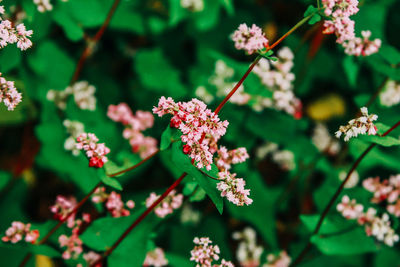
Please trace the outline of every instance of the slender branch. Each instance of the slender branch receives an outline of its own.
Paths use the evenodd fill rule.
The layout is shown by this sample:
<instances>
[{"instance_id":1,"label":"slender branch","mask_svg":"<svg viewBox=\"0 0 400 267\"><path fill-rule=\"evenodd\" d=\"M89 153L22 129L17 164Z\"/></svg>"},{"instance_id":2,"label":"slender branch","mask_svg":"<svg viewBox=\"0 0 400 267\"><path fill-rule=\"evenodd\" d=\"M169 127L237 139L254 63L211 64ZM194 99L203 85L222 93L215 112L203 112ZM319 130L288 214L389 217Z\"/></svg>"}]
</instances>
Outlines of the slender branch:
<instances>
[{"instance_id":1,"label":"slender branch","mask_svg":"<svg viewBox=\"0 0 400 267\"><path fill-rule=\"evenodd\" d=\"M127 172L135 169L143 164L150 159L156 155L161 151L159 150L157 150L147 157L140 162L128 168L112 174L107 174L108 177L114 177Z\"/></svg>"},{"instance_id":2,"label":"slender branch","mask_svg":"<svg viewBox=\"0 0 400 267\"><path fill-rule=\"evenodd\" d=\"M157 205L161 203L164 198L168 196L170 192L176 188L185 177L188 173L183 173L162 195L135 220L132 224L120 237L110 248L105 251L101 258L91 265L91 266L95 266L99 263L101 263L103 259L110 255L133 229L154 209Z\"/></svg>"},{"instance_id":3,"label":"slender branch","mask_svg":"<svg viewBox=\"0 0 400 267\"><path fill-rule=\"evenodd\" d=\"M209 178L219 181L221 181L221 179L217 178L214 177L208 174L202 170L200 169L198 169L201 173Z\"/></svg>"},{"instance_id":4,"label":"slender branch","mask_svg":"<svg viewBox=\"0 0 400 267\"><path fill-rule=\"evenodd\" d=\"M79 203L61 220L47 233L45 237L44 237L37 243L35 244L40 245L44 244L62 225L63 225L65 221L66 221L82 207L89 198L96 190L96 189L102 185L102 182L99 182ZM21 267L25 266L27 262L28 262L32 255L32 253L28 253L20 264L19 266Z\"/></svg>"},{"instance_id":5,"label":"slender branch","mask_svg":"<svg viewBox=\"0 0 400 267\"><path fill-rule=\"evenodd\" d=\"M109 11L105 20L99 30L98 30L93 38L89 40L85 48L80 57L72 78L70 82L70 84L72 84L77 81L83 68L84 64L89 56L90 56L94 48L103 35L109 24L120 2L120 0L115 0L112 6Z\"/></svg>"},{"instance_id":6,"label":"slender branch","mask_svg":"<svg viewBox=\"0 0 400 267\"><path fill-rule=\"evenodd\" d=\"M341 184L323 211L317 224L312 234L312 236L318 234L324 220L328 214L329 211L342 191L345 185L350 178L351 175L368 153L377 145L376 143L372 143L357 159L349 171L346 177ZM294 266L301 262L311 247L311 241L310 239L307 245L302 251L297 258L293 263L292 266ZM397 123L393 125L390 129L385 132L382 136L386 136L400 125L400 121L397 122Z\"/></svg>"}]
</instances>

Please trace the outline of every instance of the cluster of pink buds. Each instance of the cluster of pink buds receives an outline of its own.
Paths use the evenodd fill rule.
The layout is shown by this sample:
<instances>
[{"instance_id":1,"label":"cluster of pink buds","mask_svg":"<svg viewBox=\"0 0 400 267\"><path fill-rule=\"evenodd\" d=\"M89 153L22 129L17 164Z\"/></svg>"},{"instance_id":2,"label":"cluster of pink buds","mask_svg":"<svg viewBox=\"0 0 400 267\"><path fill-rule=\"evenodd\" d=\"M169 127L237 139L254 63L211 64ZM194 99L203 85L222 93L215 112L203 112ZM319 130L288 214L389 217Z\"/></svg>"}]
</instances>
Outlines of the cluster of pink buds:
<instances>
[{"instance_id":1,"label":"cluster of pink buds","mask_svg":"<svg viewBox=\"0 0 400 267\"><path fill-rule=\"evenodd\" d=\"M176 190L172 190L164 200L159 204L158 204L154 210L155 213L158 217L163 218L169 214L173 213L173 209L178 209L182 204L183 199L183 195L181 194L176 194ZM146 200L146 207L150 207L160 196L152 192L148 198Z\"/></svg>"},{"instance_id":2,"label":"cluster of pink buds","mask_svg":"<svg viewBox=\"0 0 400 267\"><path fill-rule=\"evenodd\" d=\"M71 259L76 259L83 252L82 243L82 242L77 233L73 232L71 236L69 237L65 235L61 235L58 240L60 245L60 247L66 247L66 250L62 253L62 258L66 260L73 258Z\"/></svg>"},{"instance_id":3,"label":"cluster of pink buds","mask_svg":"<svg viewBox=\"0 0 400 267\"><path fill-rule=\"evenodd\" d=\"M288 47L284 47L277 51L277 62L272 61L270 62L264 58L261 59L254 68L253 72L260 78L261 82L267 89L271 91L273 95L272 99L261 96L259 96L255 99L257 103L252 107L256 110L261 110L264 108L274 108L278 110L282 110L292 115L296 118L300 118L302 115L302 105L300 100L293 94L293 83L295 76L291 71L294 65L293 61L294 55ZM275 68L271 69L271 64Z\"/></svg>"},{"instance_id":4,"label":"cluster of pink buds","mask_svg":"<svg viewBox=\"0 0 400 267\"><path fill-rule=\"evenodd\" d=\"M14 110L16 106L20 103L22 98L21 93L18 92L14 85L14 81L8 81L3 77L1 77L1 72L0 75L0 103L3 102L6 107L10 110ZM0 31L1 33L1 28Z\"/></svg>"},{"instance_id":5,"label":"cluster of pink buds","mask_svg":"<svg viewBox=\"0 0 400 267\"><path fill-rule=\"evenodd\" d=\"M101 258L101 255L93 251L89 251L88 253L83 254L83 257L86 262L86 266L91 266ZM102 267L102 265L101 263L97 263L97 264L92 267ZM83 266L78 264L77 267L83 267Z\"/></svg>"},{"instance_id":6,"label":"cluster of pink buds","mask_svg":"<svg viewBox=\"0 0 400 267\"><path fill-rule=\"evenodd\" d=\"M152 127L154 123L154 119L153 115L149 112L141 111L137 111L135 115L132 112L132 111L126 103L121 103L117 105L110 105L108 108L108 112L107 114L109 118L116 122L121 122L125 126L125 130L123 132L123 138L128 139L134 153L138 153L142 159L147 157L153 153L157 150L157 140L151 137L145 137L142 132L147 129Z\"/></svg>"},{"instance_id":7,"label":"cluster of pink buds","mask_svg":"<svg viewBox=\"0 0 400 267\"><path fill-rule=\"evenodd\" d=\"M226 147L222 146L221 145L217 152L218 156L216 156L215 161L218 168L218 169L223 170L227 170L231 169L231 165L241 163L245 161L249 158L246 148L242 147L228 151Z\"/></svg>"},{"instance_id":8,"label":"cluster of pink buds","mask_svg":"<svg viewBox=\"0 0 400 267\"><path fill-rule=\"evenodd\" d=\"M205 166L207 170L210 170L213 162L213 155L216 151L215 144L219 139L222 136L226 133L226 129L228 125L228 121L221 121L217 114L213 113L201 100L193 99L188 102L181 102L175 103L172 98L161 97L159 101L158 106L153 108L153 112L161 117L162 116L168 114L172 114L170 126L178 129L182 132L181 139L185 144L183 148L184 153L189 155L196 164L197 168L202 168Z\"/></svg>"},{"instance_id":9,"label":"cluster of pink buds","mask_svg":"<svg viewBox=\"0 0 400 267\"><path fill-rule=\"evenodd\" d=\"M381 45L381 40L377 39L370 41L371 31L362 31L362 37L364 38L355 37L354 27L355 23L350 17L358 12L358 0L322 0L323 7L325 8L325 15L329 16L332 19L324 21L324 33L329 34L334 33L337 37L337 43L341 44L345 49L346 54L358 56L367 56L377 52Z\"/></svg>"},{"instance_id":10,"label":"cluster of pink buds","mask_svg":"<svg viewBox=\"0 0 400 267\"><path fill-rule=\"evenodd\" d=\"M20 24L13 28L12 22L8 20L4 20L0 17L0 49L10 44L17 43L17 47L23 51L31 47L32 43L29 38L33 34L33 30L26 30L25 24ZM4 6L0 6L0 15L1 15L5 13Z\"/></svg>"},{"instance_id":11,"label":"cluster of pink buds","mask_svg":"<svg viewBox=\"0 0 400 267\"><path fill-rule=\"evenodd\" d=\"M390 107L394 105L396 105L400 103L400 83L393 80L389 80L385 85L383 90L382 91L379 96L380 100L380 103L384 106Z\"/></svg>"},{"instance_id":12,"label":"cluster of pink buds","mask_svg":"<svg viewBox=\"0 0 400 267\"><path fill-rule=\"evenodd\" d=\"M109 194L105 192L105 187L101 187L97 188L92 197L92 202L95 203L105 203L105 205L107 209L110 213L112 217L116 217L129 216L130 214L130 210L134 208L135 204L133 200L128 200L124 205L124 203L121 199L121 195L113 191Z\"/></svg>"},{"instance_id":13,"label":"cluster of pink buds","mask_svg":"<svg viewBox=\"0 0 400 267\"><path fill-rule=\"evenodd\" d=\"M153 250L148 252L146 255L145 262L144 260L143 267L148 267L152 266L157 267L167 266L168 265L168 261L165 257L164 250L158 247Z\"/></svg>"},{"instance_id":14,"label":"cluster of pink buds","mask_svg":"<svg viewBox=\"0 0 400 267\"><path fill-rule=\"evenodd\" d=\"M196 262L196 267L233 267L234 265L229 261L222 259L221 264L212 264L213 261L219 260L219 256L220 250L218 245L211 245L212 241L207 237L200 237L202 238L195 237L193 241L196 246L191 251L191 256L190 260Z\"/></svg>"},{"instance_id":15,"label":"cluster of pink buds","mask_svg":"<svg viewBox=\"0 0 400 267\"><path fill-rule=\"evenodd\" d=\"M39 231L37 230L30 230L31 225L30 223L26 224L23 223L18 221L14 221L13 223L12 221L11 227L8 228L5 233L6 234L2 239L3 242L7 242L16 243L24 239L25 241L26 242L34 244L39 237Z\"/></svg>"},{"instance_id":16,"label":"cluster of pink buds","mask_svg":"<svg viewBox=\"0 0 400 267\"><path fill-rule=\"evenodd\" d=\"M244 23L239 25L238 29L233 33L231 37L235 44L235 48L239 50L244 49L249 55L268 46L268 40L263 33L261 28L253 24L251 28Z\"/></svg>"},{"instance_id":17,"label":"cluster of pink buds","mask_svg":"<svg viewBox=\"0 0 400 267\"><path fill-rule=\"evenodd\" d=\"M50 211L55 214L54 215L54 219L62 221L67 220L67 226L72 229L75 225L75 219L76 215L75 213L71 214L69 214L73 211L77 204L76 198L72 196L68 197L68 198L64 196L60 195L58 195L56 199L56 203L52 206L50 207Z\"/></svg>"},{"instance_id":18,"label":"cluster of pink buds","mask_svg":"<svg viewBox=\"0 0 400 267\"><path fill-rule=\"evenodd\" d=\"M98 143L99 140L94 133L83 133L76 138L77 142L76 147L77 149L86 151L86 155L89 159L89 167L93 167L100 168L108 161L107 157L105 155L109 153L110 149L106 147L104 143Z\"/></svg>"},{"instance_id":19,"label":"cluster of pink buds","mask_svg":"<svg viewBox=\"0 0 400 267\"><path fill-rule=\"evenodd\" d=\"M223 172L219 172L218 176L220 181L217 185L217 189L221 192L221 197L226 197L229 201L238 206L243 206L244 204L249 205L254 201L248 197L250 194L250 190L244 188L245 184L244 179L240 178L235 178L236 174L232 174L227 171Z\"/></svg>"},{"instance_id":20,"label":"cluster of pink buds","mask_svg":"<svg viewBox=\"0 0 400 267\"><path fill-rule=\"evenodd\" d=\"M395 242L399 241L399 237L391 227L391 223L388 214L384 213L381 217L377 216L377 211L373 208L369 208L365 213L363 210L364 207L360 204L357 204L355 200L350 200L350 198L346 195L342 197L342 201L337 206L337 210L347 219L353 220L357 220L358 224L365 226L365 231L368 236L374 236L378 241L382 241L389 246L393 246Z\"/></svg>"},{"instance_id":21,"label":"cluster of pink buds","mask_svg":"<svg viewBox=\"0 0 400 267\"><path fill-rule=\"evenodd\" d=\"M400 191L400 174L396 175L389 176L389 179L385 179L381 182L379 177L373 178L369 178L363 181L363 187L367 190L373 193L373 197L371 202L376 203L381 203L386 201L388 203L386 208L389 213L397 217L400 217L400 197L399 199Z\"/></svg>"},{"instance_id":22,"label":"cluster of pink buds","mask_svg":"<svg viewBox=\"0 0 400 267\"><path fill-rule=\"evenodd\" d=\"M344 126L340 126L339 130L335 133L336 137L339 138L343 134L345 135L344 140L344 141L348 141L349 139L353 137L357 137L359 134L364 135L368 132L368 135L376 135L377 131L377 127L372 122L377 120L378 116L374 114L369 115L368 113L368 109L366 107L362 107L361 110L362 116L356 119L353 119L348 122L348 125Z\"/></svg>"},{"instance_id":23,"label":"cluster of pink buds","mask_svg":"<svg viewBox=\"0 0 400 267\"><path fill-rule=\"evenodd\" d=\"M233 232L233 239L240 241L237 248L236 255L241 267L256 267L260 266L260 257L264 250L262 246L257 246L257 239L255 230L247 226L242 232Z\"/></svg>"},{"instance_id":24,"label":"cluster of pink buds","mask_svg":"<svg viewBox=\"0 0 400 267\"><path fill-rule=\"evenodd\" d=\"M270 254L267 255L267 263L263 264L263 266L261 267L286 267L290 266L291 260L291 259L287 253L286 251L281 251L278 255Z\"/></svg>"}]
</instances>

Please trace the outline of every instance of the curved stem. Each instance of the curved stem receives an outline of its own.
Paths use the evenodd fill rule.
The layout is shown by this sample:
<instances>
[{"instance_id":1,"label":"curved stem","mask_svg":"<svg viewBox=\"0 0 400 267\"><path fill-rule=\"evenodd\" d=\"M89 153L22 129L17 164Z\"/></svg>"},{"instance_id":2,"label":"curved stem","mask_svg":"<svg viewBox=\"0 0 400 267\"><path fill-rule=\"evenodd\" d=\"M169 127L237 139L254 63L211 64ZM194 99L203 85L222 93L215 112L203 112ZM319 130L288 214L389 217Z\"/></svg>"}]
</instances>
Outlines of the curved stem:
<instances>
[{"instance_id":1,"label":"curved stem","mask_svg":"<svg viewBox=\"0 0 400 267\"><path fill-rule=\"evenodd\" d=\"M376 145L376 143L372 143L357 159L352 166L347 175L323 211L317 224L312 234L312 236L318 234L324 220L328 214L329 211L342 191L346 183L350 178L351 175L365 157ZM294 266L301 262L311 247L311 240L309 240L309 241L306 247L305 247L291 266ZM397 122L397 123L393 125L390 129L385 132L382 136L386 136L387 135L400 125L400 121Z\"/></svg>"},{"instance_id":2,"label":"curved stem","mask_svg":"<svg viewBox=\"0 0 400 267\"><path fill-rule=\"evenodd\" d=\"M200 169L198 169L201 173L209 178L219 181L221 181L221 179L217 178L214 177L208 174L202 170Z\"/></svg>"},{"instance_id":3,"label":"curved stem","mask_svg":"<svg viewBox=\"0 0 400 267\"><path fill-rule=\"evenodd\" d=\"M64 222L79 210L89 198L96 190L96 189L102 185L102 182L99 182L79 203L75 206L73 210L72 210L49 231L46 235L46 236L41 239L37 244L37 245L41 245L45 243L50 237L53 234L64 224ZM27 262L28 262L32 255L32 253L28 253L20 264L19 266L21 267L25 266Z\"/></svg>"},{"instance_id":4,"label":"curved stem","mask_svg":"<svg viewBox=\"0 0 400 267\"><path fill-rule=\"evenodd\" d=\"M135 169L143 164L150 159L156 155L161 151L159 150L157 150L147 157L140 162L128 168L112 174L107 174L108 177L114 177L127 172Z\"/></svg>"},{"instance_id":5,"label":"curved stem","mask_svg":"<svg viewBox=\"0 0 400 267\"><path fill-rule=\"evenodd\" d=\"M110 248L105 251L101 258L91 265L92 266L96 266L96 264L100 263L105 258L110 255L133 229L151 212L157 205L161 203L164 198L168 196L170 192L176 188L187 174L188 173L183 173L162 195L135 220L131 225L120 237Z\"/></svg>"}]
</instances>

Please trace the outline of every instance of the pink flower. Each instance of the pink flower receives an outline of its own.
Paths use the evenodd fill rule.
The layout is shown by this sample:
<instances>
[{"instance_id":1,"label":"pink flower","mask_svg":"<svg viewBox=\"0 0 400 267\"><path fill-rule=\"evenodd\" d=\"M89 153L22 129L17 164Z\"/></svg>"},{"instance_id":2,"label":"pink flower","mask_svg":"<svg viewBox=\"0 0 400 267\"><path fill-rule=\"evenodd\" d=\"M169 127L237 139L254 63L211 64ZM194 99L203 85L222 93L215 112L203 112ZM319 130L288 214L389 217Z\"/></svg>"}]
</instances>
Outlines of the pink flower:
<instances>
[{"instance_id":1,"label":"pink flower","mask_svg":"<svg viewBox=\"0 0 400 267\"><path fill-rule=\"evenodd\" d=\"M7 242L16 243L24 239L25 241L26 242L34 244L39 237L39 231L37 230L30 230L31 225L30 223L26 224L23 223L18 221L14 221L11 225L6 231L6 234L2 239L3 242Z\"/></svg>"},{"instance_id":2,"label":"pink flower","mask_svg":"<svg viewBox=\"0 0 400 267\"><path fill-rule=\"evenodd\" d=\"M340 126L339 130L335 133L336 137L339 138L343 134L345 135L344 140L344 141L348 141L349 139L353 137L357 137L359 134L364 135L366 134L371 135L376 135L377 131L377 129L373 122L377 120L378 116L374 114L369 115L368 113L368 109L366 107L362 107L361 110L362 116L358 118L350 120L346 126Z\"/></svg>"},{"instance_id":3,"label":"pink flower","mask_svg":"<svg viewBox=\"0 0 400 267\"><path fill-rule=\"evenodd\" d=\"M125 130L123 132L123 138L128 139L134 153L138 153L142 159L147 157L152 154L157 150L157 140L151 137L145 137L141 132L152 127L154 123L154 119L153 115L149 112L142 111L138 110L134 116L132 111L126 103L121 103L117 105L109 105L107 116L114 121L120 122L125 126Z\"/></svg>"},{"instance_id":4,"label":"pink flower","mask_svg":"<svg viewBox=\"0 0 400 267\"><path fill-rule=\"evenodd\" d=\"M18 25L14 28L9 20L2 20L1 16L0 18L0 48L2 48L8 45L9 44L17 43L17 47L21 49L21 50L25 50L31 47L32 46L32 42L29 38L33 33L32 29L27 31L23 23ZM0 14L4 14L4 7L0 5Z\"/></svg>"},{"instance_id":5,"label":"pink flower","mask_svg":"<svg viewBox=\"0 0 400 267\"><path fill-rule=\"evenodd\" d=\"M350 199L347 195L346 195L342 197L342 201L337 206L337 210L347 219L355 219L359 218L362 214L364 208L361 204L357 204L355 199L351 200Z\"/></svg>"},{"instance_id":6,"label":"pink flower","mask_svg":"<svg viewBox=\"0 0 400 267\"><path fill-rule=\"evenodd\" d=\"M160 267L168 265L168 261L165 257L164 250L158 247L153 250L148 252L146 255L145 262L144 260L143 266L146 267L152 266L156 267Z\"/></svg>"},{"instance_id":7,"label":"pink flower","mask_svg":"<svg viewBox=\"0 0 400 267\"><path fill-rule=\"evenodd\" d=\"M278 255L270 254L267 255L267 263L262 266L263 267L287 267L289 266L291 262L291 258L289 256L286 251L281 251Z\"/></svg>"},{"instance_id":8,"label":"pink flower","mask_svg":"<svg viewBox=\"0 0 400 267\"><path fill-rule=\"evenodd\" d=\"M212 261L217 260L219 259L219 255L220 251L218 245L211 245L212 241L207 237L202 237L200 238L196 237L193 241L196 246L195 246L191 252L191 256L190 260L195 262L198 264L195 266L211 266Z\"/></svg>"},{"instance_id":9,"label":"pink flower","mask_svg":"<svg viewBox=\"0 0 400 267\"><path fill-rule=\"evenodd\" d=\"M247 196L251 193L249 189L244 189L245 181L241 178L235 178L236 174L232 174L227 171L225 171L218 174L220 181L217 185L217 189L221 192L221 197L226 197L229 201L238 206L243 206L244 204L249 205L254 201Z\"/></svg>"},{"instance_id":10,"label":"pink flower","mask_svg":"<svg viewBox=\"0 0 400 267\"><path fill-rule=\"evenodd\" d=\"M235 44L235 48L239 50L242 49L246 51L249 55L268 46L268 40L260 28L254 24L250 28L244 23L239 25L238 29L235 31L231 37Z\"/></svg>"},{"instance_id":11,"label":"pink flower","mask_svg":"<svg viewBox=\"0 0 400 267\"><path fill-rule=\"evenodd\" d=\"M104 163L108 161L107 157L105 155L109 153L110 149L106 147L104 143L96 143L100 140L92 133L84 133L80 135L79 135L77 139L77 141L76 148L80 150L84 150L86 151L86 155L89 159L89 167L94 167L99 168L103 167Z\"/></svg>"},{"instance_id":12,"label":"pink flower","mask_svg":"<svg viewBox=\"0 0 400 267\"><path fill-rule=\"evenodd\" d=\"M105 205L107 209L110 213L112 217L116 217L129 216L130 214L130 209L133 209L135 206L135 202L131 200L128 201L124 204L121 199L121 195L113 191L109 194L106 193L104 187L100 187L98 188L97 188L92 197L92 202L97 203L101 203L105 202ZM128 209L126 209L125 204L126 206Z\"/></svg>"},{"instance_id":13,"label":"pink flower","mask_svg":"<svg viewBox=\"0 0 400 267\"><path fill-rule=\"evenodd\" d=\"M154 210L155 213L158 217L163 218L167 215L172 213L174 209L178 209L182 204L183 199L183 195L181 194L176 194L176 190L172 190L166 198L159 204L158 204ZM155 194L156 193L151 193L149 197L146 200L146 207L150 207L160 196Z\"/></svg>"},{"instance_id":14,"label":"pink flower","mask_svg":"<svg viewBox=\"0 0 400 267\"><path fill-rule=\"evenodd\" d=\"M8 109L9 110L14 110L16 106L20 103L22 98L21 93L18 92L14 85L14 81L7 81L5 78L1 77L1 72L0 75L0 102L3 102Z\"/></svg>"},{"instance_id":15,"label":"pink flower","mask_svg":"<svg viewBox=\"0 0 400 267\"><path fill-rule=\"evenodd\" d=\"M242 147L232 150L228 151L226 147L222 146L221 145L218 151L217 150L218 155L215 159L217 166L220 170L228 170L231 168L231 164L236 164L244 162L245 160L249 158L246 148Z\"/></svg>"},{"instance_id":16,"label":"pink flower","mask_svg":"<svg viewBox=\"0 0 400 267\"><path fill-rule=\"evenodd\" d=\"M100 259L101 255L96 253L92 251L89 252L84 254L83 253L83 257L87 264L87 266L91 266L93 264L98 260ZM95 267L100 267L103 265L100 263L94 266Z\"/></svg>"},{"instance_id":17,"label":"pink flower","mask_svg":"<svg viewBox=\"0 0 400 267\"><path fill-rule=\"evenodd\" d=\"M228 125L228 121L221 121L217 114L213 112L201 101L197 99L193 99L188 102L181 102L175 103L172 98L161 97L159 101L158 106L153 108L153 112L161 117L162 116L168 114L172 115L170 126L177 128L182 132L181 139L184 144L185 142L184 151L189 157L193 159L199 169L205 167L209 171L213 162L213 153L217 152L216 143L220 137L226 133L226 129Z\"/></svg>"},{"instance_id":18,"label":"pink flower","mask_svg":"<svg viewBox=\"0 0 400 267\"><path fill-rule=\"evenodd\" d=\"M50 207L51 212L54 213L54 218L58 220L63 221L68 217L67 222L67 226L72 229L75 225L75 218L76 214L75 213L70 215L70 214L73 210L77 204L76 198L72 196L68 197L68 198L61 195L58 195L56 199L56 203L54 205Z\"/></svg>"},{"instance_id":19,"label":"pink flower","mask_svg":"<svg viewBox=\"0 0 400 267\"><path fill-rule=\"evenodd\" d=\"M65 235L63 235L59 236L59 240L60 247L66 247L66 250L62 253L62 258L66 260L71 259L75 259L81 254L83 250L82 246L82 242L79 237L78 235L73 233L69 238Z\"/></svg>"}]
</instances>

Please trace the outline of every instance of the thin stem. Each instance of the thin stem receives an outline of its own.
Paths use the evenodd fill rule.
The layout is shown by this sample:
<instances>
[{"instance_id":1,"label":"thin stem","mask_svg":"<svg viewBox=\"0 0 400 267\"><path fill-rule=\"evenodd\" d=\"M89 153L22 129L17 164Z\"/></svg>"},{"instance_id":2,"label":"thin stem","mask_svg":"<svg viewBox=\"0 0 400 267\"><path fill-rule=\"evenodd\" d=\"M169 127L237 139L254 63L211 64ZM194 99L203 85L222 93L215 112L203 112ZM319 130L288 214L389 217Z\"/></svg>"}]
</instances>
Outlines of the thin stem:
<instances>
[{"instance_id":1,"label":"thin stem","mask_svg":"<svg viewBox=\"0 0 400 267\"><path fill-rule=\"evenodd\" d=\"M105 20L99 30L98 30L93 38L89 40L85 48L80 57L72 78L70 82L70 84L72 84L77 81L83 68L84 64L89 56L91 55L93 49L103 35L109 24L120 2L120 0L115 0L112 6L109 11Z\"/></svg>"},{"instance_id":2,"label":"thin stem","mask_svg":"<svg viewBox=\"0 0 400 267\"><path fill-rule=\"evenodd\" d=\"M164 198L168 196L170 192L176 188L187 174L188 173L183 173L162 195L135 220L132 224L120 237L110 248L105 251L101 258L91 265L92 266L96 266L96 264L100 263L105 258L110 255L132 230L150 213L157 205L161 203Z\"/></svg>"},{"instance_id":3,"label":"thin stem","mask_svg":"<svg viewBox=\"0 0 400 267\"><path fill-rule=\"evenodd\" d=\"M214 177L208 174L202 170L200 169L198 169L200 172L209 178L219 181L221 181L221 179L217 178Z\"/></svg>"},{"instance_id":4,"label":"thin stem","mask_svg":"<svg viewBox=\"0 0 400 267\"><path fill-rule=\"evenodd\" d=\"M102 185L102 182L99 182L80 202L76 205L72 211L71 211L61 220L46 234L46 236L41 239L37 244L37 245L41 245L45 243L50 237L53 234L64 224L64 222L79 210L89 198L96 190L96 189ZM27 262L28 262L32 255L32 253L28 253L20 264L19 266L21 267L25 266Z\"/></svg>"},{"instance_id":5,"label":"thin stem","mask_svg":"<svg viewBox=\"0 0 400 267\"><path fill-rule=\"evenodd\" d=\"M259 54L252 63L241 79L238 82L235 86L223 100L215 110L213 113L218 114L222 108L228 101L232 96L238 89L239 88L258 62L262 57ZM280 38L270 46L268 46L267 51L271 50L272 49L280 43L287 37L308 20L314 15L314 13L304 18L300 21L286 33Z\"/></svg>"},{"instance_id":6,"label":"thin stem","mask_svg":"<svg viewBox=\"0 0 400 267\"><path fill-rule=\"evenodd\" d=\"M114 177L127 172L135 169L143 164L150 159L156 155L161 151L159 150L157 150L147 157L140 162L128 168L112 174L107 174L108 177Z\"/></svg>"},{"instance_id":7,"label":"thin stem","mask_svg":"<svg viewBox=\"0 0 400 267\"><path fill-rule=\"evenodd\" d=\"M376 145L376 143L372 143L357 159L349 171L346 177L341 184L333 196L330 200L328 204L325 208L321 215L319 220L312 234L313 235L319 234L318 233L324 220L328 214L329 211L342 191L346 183L350 178L351 175L365 157ZM299 255L295 261L293 262L292 266L294 266L301 262L308 251L311 247L311 241L310 239L307 245ZM400 121L397 122L397 123L393 125L390 129L385 132L382 136L386 136L400 125Z\"/></svg>"}]
</instances>

